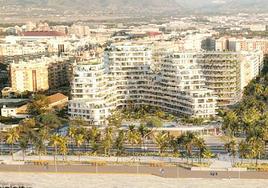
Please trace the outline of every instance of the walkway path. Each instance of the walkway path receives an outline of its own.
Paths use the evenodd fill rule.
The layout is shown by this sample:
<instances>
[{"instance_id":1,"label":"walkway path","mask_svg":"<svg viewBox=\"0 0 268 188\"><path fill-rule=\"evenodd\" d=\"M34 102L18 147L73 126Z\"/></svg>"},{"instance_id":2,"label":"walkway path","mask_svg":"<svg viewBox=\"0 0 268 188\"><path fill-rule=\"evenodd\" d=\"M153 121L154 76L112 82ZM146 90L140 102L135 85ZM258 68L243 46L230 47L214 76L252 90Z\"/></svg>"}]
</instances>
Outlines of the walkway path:
<instances>
[{"instance_id":1,"label":"walkway path","mask_svg":"<svg viewBox=\"0 0 268 188\"><path fill-rule=\"evenodd\" d=\"M56 174L44 173L40 174L36 173L0 173L0 182L5 182L25 184L30 184L32 188L67 188L110 188L129 188L127 187L136 188L201 188L263 188L267 188L268 180L233 180L203 179L170 179L162 178L154 176L147 176L125 175L119 174L121 175L95 174L97 175L89 174Z\"/></svg>"},{"instance_id":2,"label":"walkway path","mask_svg":"<svg viewBox=\"0 0 268 188\"><path fill-rule=\"evenodd\" d=\"M80 165L55 165L57 166L51 165L0 165L0 172L10 172L25 173L25 172L29 173L33 172L34 173L57 173L90 174L120 174L153 175L166 178L198 178L221 179L268 179L268 172L240 171L197 171L193 171L178 167L173 166L169 167L154 167L137 165L129 166L124 165L108 166L102 166Z\"/></svg>"}]
</instances>

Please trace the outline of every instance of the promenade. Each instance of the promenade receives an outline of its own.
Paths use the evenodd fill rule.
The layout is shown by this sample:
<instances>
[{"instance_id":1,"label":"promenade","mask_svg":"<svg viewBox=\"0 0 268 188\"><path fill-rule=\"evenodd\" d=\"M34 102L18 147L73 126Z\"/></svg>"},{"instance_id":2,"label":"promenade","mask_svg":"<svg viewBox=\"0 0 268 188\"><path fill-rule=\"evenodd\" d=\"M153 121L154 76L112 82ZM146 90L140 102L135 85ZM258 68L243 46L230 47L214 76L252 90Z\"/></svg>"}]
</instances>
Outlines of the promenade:
<instances>
[{"instance_id":1,"label":"promenade","mask_svg":"<svg viewBox=\"0 0 268 188\"><path fill-rule=\"evenodd\" d=\"M181 179L163 178L155 176L145 175L132 175L114 174L116 175L108 174L80 174L60 173L56 174L52 173L12 173L0 172L0 182L23 184L30 185L31 188L98 188L267 188L268 180L261 180L227 179Z\"/></svg>"},{"instance_id":2,"label":"promenade","mask_svg":"<svg viewBox=\"0 0 268 188\"><path fill-rule=\"evenodd\" d=\"M177 164L185 163L187 159L162 157L105 157L83 156L79 158L76 156L68 156L64 164L62 162L64 161L62 156L57 156L57 161L55 166L53 156L42 156L42 160L45 164L35 164L30 161L39 161L39 156L28 156L25 158L26 162L22 160L22 156L15 156L13 161L11 156L0 156L0 172L24 172L31 173L29 172L44 173L73 173L96 174L119 174L152 175L165 178L195 178L218 179L268 179L268 172L246 171L242 171L239 169L232 169L231 163L222 159L212 159L208 162L212 164L206 170L197 168L193 171L183 167L178 166ZM152 163L161 164L156 166L148 165ZM96 165L89 164L88 162L96 162ZM45 162L50 160L49 164ZM268 161L260 161L264 163ZM104 164L100 163L104 162Z\"/></svg>"},{"instance_id":3,"label":"promenade","mask_svg":"<svg viewBox=\"0 0 268 188\"><path fill-rule=\"evenodd\" d=\"M102 166L94 165L96 166L88 165L78 165L80 164L72 165L46 165L28 164L22 165L16 164L10 165L2 164L0 167L0 172L5 172L28 173L32 172L37 173L65 173L101 174L119 174L152 175L164 178L195 178L218 179L268 179L268 172L246 171L224 171L215 169L207 170L197 170L193 171L181 167L173 166L169 166L155 167L135 164L131 165L125 165L121 164L113 165L100 165Z\"/></svg>"}]
</instances>

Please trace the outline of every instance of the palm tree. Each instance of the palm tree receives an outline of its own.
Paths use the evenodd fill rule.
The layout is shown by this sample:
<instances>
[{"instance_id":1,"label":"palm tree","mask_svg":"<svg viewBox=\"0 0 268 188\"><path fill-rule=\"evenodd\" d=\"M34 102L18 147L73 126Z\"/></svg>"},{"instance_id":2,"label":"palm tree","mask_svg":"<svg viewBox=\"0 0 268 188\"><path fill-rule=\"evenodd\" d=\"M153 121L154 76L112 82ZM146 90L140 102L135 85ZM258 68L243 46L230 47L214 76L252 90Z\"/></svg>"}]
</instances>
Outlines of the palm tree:
<instances>
[{"instance_id":1,"label":"palm tree","mask_svg":"<svg viewBox=\"0 0 268 188\"><path fill-rule=\"evenodd\" d=\"M250 145L244 140L242 140L239 144L238 149L239 155L241 159L241 163L243 163L243 159L245 159L249 157L250 153Z\"/></svg>"},{"instance_id":2,"label":"palm tree","mask_svg":"<svg viewBox=\"0 0 268 188\"><path fill-rule=\"evenodd\" d=\"M175 136L170 136L169 139L168 143L169 141L169 146L172 150L175 157L176 155L178 158L179 154L178 148L179 148L178 138L173 137Z\"/></svg>"},{"instance_id":3,"label":"palm tree","mask_svg":"<svg viewBox=\"0 0 268 188\"><path fill-rule=\"evenodd\" d=\"M192 149L194 145L195 139L195 135L193 133L189 132L188 132L182 136L182 144L183 144L187 154L187 164L188 162L189 157L193 156L192 155Z\"/></svg>"},{"instance_id":4,"label":"palm tree","mask_svg":"<svg viewBox=\"0 0 268 188\"><path fill-rule=\"evenodd\" d=\"M123 130L120 130L117 137L116 138L115 142L114 143L114 147L117 151L117 155L119 155L123 153L124 151L124 150L125 134Z\"/></svg>"},{"instance_id":5,"label":"palm tree","mask_svg":"<svg viewBox=\"0 0 268 188\"><path fill-rule=\"evenodd\" d=\"M75 139L74 137L76 145L79 151L78 152L78 156L80 162L80 152L81 154L80 149L81 145L83 145L85 141L84 137L85 136L81 134L77 134L76 136L75 134Z\"/></svg>"},{"instance_id":6,"label":"palm tree","mask_svg":"<svg viewBox=\"0 0 268 188\"><path fill-rule=\"evenodd\" d=\"M6 132L0 132L0 143L1 145L6 142ZM1 148L1 154L0 152L1 156L3 153L2 146Z\"/></svg>"},{"instance_id":7,"label":"palm tree","mask_svg":"<svg viewBox=\"0 0 268 188\"><path fill-rule=\"evenodd\" d=\"M159 149L159 154L162 155L162 154L168 146L169 137L168 133L163 131L163 132L158 133L154 136L154 140Z\"/></svg>"},{"instance_id":8,"label":"palm tree","mask_svg":"<svg viewBox=\"0 0 268 188\"><path fill-rule=\"evenodd\" d=\"M255 161L256 167L258 164L258 159L260 159L262 153L263 154L265 150L265 145L264 141L260 138L256 137L251 137L253 138L249 138L248 141L251 147L251 156L256 159L256 163Z\"/></svg>"},{"instance_id":9,"label":"palm tree","mask_svg":"<svg viewBox=\"0 0 268 188\"><path fill-rule=\"evenodd\" d=\"M205 140L203 138L199 137L195 137L194 144L199 150L199 158L198 156L199 160L199 163L201 163L201 160L203 156L202 154L205 152L206 148Z\"/></svg>"},{"instance_id":10,"label":"palm tree","mask_svg":"<svg viewBox=\"0 0 268 188\"><path fill-rule=\"evenodd\" d=\"M49 139L49 132L48 128L45 127L45 128L40 129L38 135L38 136L40 139L40 144L43 146L39 149L44 149L39 153L42 154L42 151L45 155L47 151L46 150L46 145Z\"/></svg>"},{"instance_id":11,"label":"palm tree","mask_svg":"<svg viewBox=\"0 0 268 188\"><path fill-rule=\"evenodd\" d=\"M237 114L233 111L228 111L223 118L224 122L223 120L223 130L225 130L227 135L230 136L234 136L234 128L238 126L238 119Z\"/></svg>"},{"instance_id":12,"label":"palm tree","mask_svg":"<svg viewBox=\"0 0 268 188\"><path fill-rule=\"evenodd\" d=\"M25 161L25 158L26 152L25 152L28 146L29 140L29 139L24 136L26 135L24 135L20 137L18 141L19 141L19 144L23 154L23 161Z\"/></svg>"},{"instance_id":13,"label":"palm tree","mask_svg":"<svg viewBox=\"0 0 268 188\"><path fill-rule=\"evenodd\" d=\"M229 154L232 158L232 163L234 163L234 160L237 153L237 144L235 140L233 138L232 140L228 142L224 145L225 149Z\"/></svg>"},{"instance_id":14,"label":"palm tree","mask_svg":"<svg viewBox=\"0 0 268 188\"><path fill-rule=\"evenodd\" d=\"M131 144L132 148L132 153L134 157L134 145L140 143L141 138L140 135L136 130L134 125L130 125L127 132L127 139L130 144Z\"/></svg>"},{"instance_id":15,"label":"palm tree","mask_svg":"<svg viewBox=\"0 0 268 188\"><path fill-rule=\"evenodd\" d=\"M96 153L98 151L99 147L98 143L100 140L101 134L97 127L92 127L89 132L90 142L91 142L91 146L93 153Z\"/></svg>"},{"instance_id":16,"label":"palm tree","mask_svg":"<svg viewBox=\"0 0 268 188\"><path fill-rule=\"evenodd\" d=\"M256 83L254 89L254 95L258 96L262 95L263 91L264 91L264 87L260 84Z\"/></svg>"},{"instance_id":17,"label":"palm tree","mask_svg":"<svg viewBox=\"0 0 268 188\"><path fill-rule=\"evenodd\" d=\"M14 145L19 139L20 138L19 131L17 128L13 128L9 130L6 136L6 143L10 145L11 145L11 150L12 160L14 160L14 148L13 150Z\"/></svg>"},{"instance_id":18,"label":"palm tree","mask_svg":"<svg viewBox=\"0 0 268 188\"><path fill-rule=\"evenodd\" d=\"M113 135L112 131L113 131L111 127L109 127L105 129L105 132L104 137L102 141L102 146L104 150L104 154L106 155L108 154L109 156L110 150L112 147Z\"/></svg>"},{"instance_id":19,"label":"palm tree","mask_svg":"<svg viewBox=\"0 0 268 188\"><path fill-rule=\"evenodd\" d=\"M56 157L58 153L58 148L61 143L61 136L57 134L53 134L50 138L50 140L49 144L53 147L54 147L54 163L56 167Z\"/></svg>"},{"instance_id":20,"label":"palm tree","mask_svg":"<svg viewBox=\"0 0 268 188\"><path fill-rule=\"evenodd\" d=\"M244 131L245 130L247 134L252 134L252 131L253 133L255 129L255 125L257 125L261 117L261 113L256 109L254 108L250 108L246 110L245 110L242 115L242 122L244 127Z\"/></svg>"},{"instance_id":21,"label":"palm tree","mask_svg":"<svg viewBox=\"0 0 268 188\"><path fill-rule=\"evenodd\" d=\"M202 154L202 157L206 159L211 159L214 155L210 150L206 148Z\"/></svg>"},{"instance_id":22,"label":"palm tree","mask_svg":"<svg viewBox=\"0 0 268 188\"><path fill-rule=\"evenodd\" d=\"M141 147L143 148L145 144L146 137L148 137L148 136L151 132L151 130L147 128L144 124L142 124L138 127L138 131L141 136Z\"/></svg>"},{"instance_id":23,"label":"palm tree","mask_svg":"<svg viewBox=\"0 0 268 188\"><path fill-rule=\"evenodd\" d=\"M68 142L66 138L64 137L60 137L59 151L63 156L63 160L67 159L66 158L66 156L68 152L67 142Z\"/></svg>"},{"instance_id":24,"label":"palm tree","mask_svg":"<svg viewBox=\"0 0 268 188\"><path fill-rule=\"evenodd\" d=\"M108 124L109 126L114 127L120 127L122 123L123 118L122 117L122 112L115 110L117 111L113 111L111 115L107 118Z\"/></svg>"},{"instance_id":25,"label":"palm tree","mask_svg":"<svg viewBox=\"0 0 268 188\"><path fill-rule=\"evenodd\" d=\"M74 146L73 148L74 144L73 144L75 141L75 137L77 132L77 128L73 127L75 126L70 126L68 130L68 136L70 139L72 147L72 152L74 152Z\"/></svg>"},{"instance_id":26,"label":"palm tree","mask_svg":"<svg viewBox=\"0 0 268 188\"><path fill-rule=\"evenodd\" d=\"M39 156L39 160L41 160L41 156L44 152L45 153L46 148L44 144L44 139L43 141L41 137L36 137L33 141L33 142L35 149L35 150Z\"/></svg>"}]
</instances>

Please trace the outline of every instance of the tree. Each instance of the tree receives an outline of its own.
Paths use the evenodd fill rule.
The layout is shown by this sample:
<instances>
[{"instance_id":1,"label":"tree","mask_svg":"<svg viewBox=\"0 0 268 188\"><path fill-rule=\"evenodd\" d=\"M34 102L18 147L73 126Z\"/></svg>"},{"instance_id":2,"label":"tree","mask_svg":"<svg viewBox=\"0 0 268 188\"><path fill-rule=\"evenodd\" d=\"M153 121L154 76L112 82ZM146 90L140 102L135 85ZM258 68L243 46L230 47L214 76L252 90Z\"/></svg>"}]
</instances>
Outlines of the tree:
<instances>
[{"instance_id":1,"label":"tree","mask_svg":"<svg viewBox=\"0 0 268 188\"><path fill-rule=\"evenodd\" d=\"M206 159L211 159L214 155L210 150L206 148L202 154L202 157Z\"/></svg>"},{"instance_id":2,"label":"tree","mask_svg":"<svg viewBox=\"0 0 268 188\"><path fill-rule=\"evenodd\" d=\"M238 123L238 119L237 114L233 111L228 111L223 118L223 124L222 129L225 130L227 135L230 136L234 136L234 132L236 127L237 127Z\"/></svg>"},{"instance_id":3,"label":"tree","mask_svg":"<svg viewBox=\"0 0 268 188\"><path fill-rule=\"evenodd\" d=\"M80 152L81 154L80 149L81 145L83 145L85 141L84 137L85 136L81 134L77 134L76 136L75 134L75 139L74 137L76 145L79 151L78 152L79 162L80 160Z\"/></svg>"},{"instance_id":4,"label":"tree","mask_svg":"<svg viewBox=\"0 0 268 188\"><path fill-rule=\"evenodd\" d=\"M50 138L50 140L49 144L53 147L54 147L54 162L56 166L56 157L58 153L58 148L61 143L61 136L57 134L53 134Z\"/></svg>"},{"instance_id":5,"label":"tree","mask_svg":"<svg viewBox=\"0 0 268 188\"><path fill-rule=\"evenodd\" d=\"M18 141L20 137L19 133L19 129L15 128L13 128L9 130L6 136L6 143L10 145L11 145L11 150L12 160L14 160L14 147L13 149L14 144Z\"/></svg>"},{"instance_id":6,"label":"tree","mask_svg":"<svg viewBox=\"0 0 268 188\"><path fill-rule=\"evenodd\" d=\"M29 118L25 119L21 121L20 121L19 125L20 123L20 128L21 130L32 129L36 127L36 122L34 118Z\"/></svg>"},{"instance_id":7,"label":"tree","mask_svg":"<svg viewBox=\"0 0 268 188\"><path fill-rule=\"evenodd\" d=\"M148 136L151 132L151 130L147 128L144 124L141 124L138 128L138 132L141 136L141 147L144 147L146 137L148 137Z\"/></svg>"},{"instance_id":8,"label":"tree","mask_svg":"<svg viewBox=\"0 0 268 188\"><path fill-rule=\"evenodd\" d=\"M19 140L19 145L22 151L23 155L23 161L25 161L26 151L26 150L28 147L29 139L24 135L22 136L20 136L18 142Z\"/></svg>"},{"instance_id":9,"label":"tree","mask_svg":"<svg viewBox=\"0 0 268 188\"><path fill-rule=\"evenodd\" d=\"M163 131L164 132L162 132L155 134L154 139L154 140L156 144L159 149L159 154L162 155L162 154L168 146L169 141L169 137L168 133Z\"/></svg>"},{"instance_id":10,"label":"tree","mask_svg":"<svg viewBox=\"0 0 268 188\"><path fill-rule=\"evenodd\" d=\"M125 134L123 130L120 130L117 137L116 138L114 143L114 147L117 151L117 155L121 155L124 151L124 150Z\"/></svg>"},{"instance_id":11,"label":"tree","mask_svg":"<svg viewBox=\"0 0 268 188\"><path fill-rule=\"evenodd\" d=\"M42 154L45 150L45 145L44 145L42 140L41 139L37 137L34 141L33 143L34 143L35 150L36 152L39 156L39 160L41 160L41 156Z\"/></svg>"},{"instance_id":12,"label":"tree","mask_svg":"<svg viewBox=\"0 0 268 188\"><path fill-rule=\"evenodd\" d=\"M239 155L241 159L241 163L243 163L243 159L245 159L249 157L250 156L250 152L251 148L247 141L243 140L241 141L240 142L238 146L238 149Z\"/></svg>"},{"instance_id":13,"label":"tree","mask_svg":"<svg viewBox=\"0 0 268 188\"><path fill-rule=\"evenodd\" d=\"M187 132L187 133L183 135L181 139L183 140L181 141L184 146L185 150L186 150L187 158L187 164L188 162L189 157L193 156L192 155L192 149L194 145L195 137L195 135L193 133L189 132Z\"/></svg>"},{"instance_id":14,"label":"tree","mask_svg":"<svg viewBox=\"0 0 268 188\"><path fill-rule=\"evenodd\" d=\"M178 147L179 148L178 138L173 137L175 136L170 136L169 139L169 147L172 149L174 156L178 157L179 155Z\"/></svg>"},{"instance_id":15,"label":"tree","mask_svg":"<svg viewBox=\"0 0 268 188\"><path fill-rule=\"evenodd\" d=\"M232 158L232 162L234 163L234 160L237 153L237 144L235 140L233 139L231 140L224 145L225 150L227 151Z\"/></svg>"},{"instance_id":16,"label":"tree","mask_svg":"<svg viewBox=\"0 0 268 188\"><path fill-rule=\"evenodd\" d=\"M27 107L27 109L28 113L34 116L37 116L45 113L49 111L49 101L47 97L43 95L35 95L35 96L32 101Z\"/></svg>"},{"instance_id":17,"label":"tree","mask_svg":"<svg viewBox=\"0 0 268 188\"><path fill-rule=\"evenodd\" d=\"M64 137L60 137L59 151L61 155L62 155L64 160L66 160L66 156L68 152L67 142L68 142L66 138Z\"/></svg>"},{"instance_id":18,"label":"tree","mask_svg":"<svg viewBox=\"0 0 268 188\"><path fill-rule=\"evenodd\" d=\"M44 113L46 114L42 114L36 117L37 125L38 123L39 128L41 128L45 127L51 130L54 129L58 128L61 124L60 120L59 119L56 115L57 114L51 113Z\"/></svg>"},{"instance_id":19,"label":"tree","mask_svg":"<svg viewBox=\"0 0 268 188\"><path fill-rule=\"evenodd\" d=\"M69 126L68 131L68 136L70 140L72 147L72 152L74 152L74 146L73 148L74 144L73 144L75 141L75 137L77 132L77 128L76 128L73 126Z\"/></svg>"},{"instance_id":20,"label":"tree","mask_svg":"<svg viewBox=\"0 0 268 188\"><path fill-rule=\"evenodd\" d=\"M132 152L134 156L134 145L140 143L141 138L140 135L136 130L134 125L130 125L127 132L127 139L129 143L130 143L132 147Z\"/></svg>"},{"instance_id":21,"label":"tree","mask_svg":"<svg viewBox=\"0 0 268 188\"><path fill-rule=\"evenodd\" d=\"M249 108L251 109L247 109L242 115L242 122L244 126L245 131L249 134L252 130L253 132L256 124L257 124L261 117L261 114L257 109L253 108Z\"/></svg>"},{"instance_id":22,"label":"tree","mask_svg":"<svg viewBox=\"0 0 268 188\"><path fill-rule=\"evenodd\" d=\"M198 148L199 152L198 159L199 157L199 163L201 163L201 159L203 158L203 155L206 150L206 146L205 141L203 138L199 137L195 137L194 142L194 146Z\"/></svg>"},{"instance_id":23,"label":"tree","mask_svg":"<svg viewBox=\"0 0 268 188\"><path fill-rule=\"evenodd\" d=\"M107 155L111 154L110 153L110 149L112 148L113 140L113 131L112 127L107 127L105 130L104 136L102 142L102 146L104 150L104 154Z\"/></svg>"},{"instance_id":24,"label":"tree","mask_svg":"<svg viewBox=\"0 0 268 188\"><path fill-rule=\"evenodd\" d=\"M93 153L96 153L98 151L99 147L98 141L99 143L101 136L101 134L97 127L92 127L89 132L89 139L90 137L91 146Z\"/></svg>"},{"instance_id":25,"label":"tree","mask_svg":"<svg viewBox=\"0 0 268 188\"><path fill-rule=\"evenodd\" d=\"M256 163L256 167L258 164L258 159L260 159L261 155L264 153L265 149L265 145L264 141L260 138L256 137L251 137L253 138L249 138L248 141L251 147L251 154L252 158L255 158L256 160L255 165Z\"/></svg>"},{"instance_id":26,"label":"tree","mask_svg":"<svg viewBox=\"0 0 268 188\"><path fill-rule=\"evenodd\" d=\"M43 150L42 150L40 154L45 153L45 155L47 151L46 150L46 142L48 142L49 138L49 133L50 135L48 128L44 127L44 128L39 129L38 136L40 139L40 144L42 145L42 149L45 149Z\"/></svg>"},{"instance_id":27,"label":"tree","mask_svg":"<svg viewBox=\"0 0 268 188\"><path fill-rule=\"evenodd\" d=\"M149 116L145 118L146 125L149 127L161 127L163 124L162 120L160 118L156 116Z\"/></svg>"},{"instance_id":28,"label":"tree","mask_svg":"<svg viewBox=\"0 0 268 188\"><path fill-rule=\"evenodd\" d=\"M118 111L113 111L111 115L107 118L108 124L109 126L116 127L120 127L122 124L122 120L123 120L122 116L122 112L117 110Z\"/></svg>"}]
</instances>

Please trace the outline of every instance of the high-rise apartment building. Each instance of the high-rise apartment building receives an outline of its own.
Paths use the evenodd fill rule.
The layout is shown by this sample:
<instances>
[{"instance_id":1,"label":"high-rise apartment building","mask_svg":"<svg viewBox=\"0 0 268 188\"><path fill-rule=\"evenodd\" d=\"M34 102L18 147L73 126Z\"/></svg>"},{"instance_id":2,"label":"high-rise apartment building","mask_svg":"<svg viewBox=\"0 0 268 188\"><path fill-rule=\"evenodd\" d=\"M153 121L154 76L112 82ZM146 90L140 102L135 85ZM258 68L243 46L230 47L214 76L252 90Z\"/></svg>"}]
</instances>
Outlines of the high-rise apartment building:
<instances>
[{"instance_id":1,"label":"high-rise apartment building","mask_svg":"<svg viewBox=\"0 0 268 188\"><path fill-rule=\"evenodd\" d=\"M199 53L198 58L198 63L201 67L206 81L206 86L210 89L214 90L215 93L218 97L218 105L221 106L233 104L237 102L241 99L243 90L246 85L253 79L258 76L263 66L263 54L261 51L245 52L227 52L214 51L210 52L203 52Z\"/></svg>"},{"instance_id":2,"label":"high-rise apartment building","mask_svg":"<svg viewBox=\"0 0 268 188\"><path fill-rule=\"evenodd\" d=\"M34 92L42 90L55 89L62 86L69 84L72 76L72 70L73 62L74 61L67 57L50 56L52 57L44 57L28 61L23 61L15 62L10 64L10 79L12 90L18 92L29 91Z\"/></svg>"},{"instance_id":3,"label":"high-rise apartment building","mask_svg":"<svg viewBox=\"0 0 268 188\"><path fill-rule=\"evenodd\" d=\"M42 90L46 90L49 88L48 79L48 71L46 63L42 62L36 63L22 62L18 62L20 63L14 63L10 64L10 77L12 90L17 92L30 91L34 92Z\"/></svg>"},{"instance_id":4,"label":"high-rise apartment building","mask_svg":"<svg viewBox=\"0 0 268 188\"><path fill-rule=\"evenodd\" d=\"M137 105L149 105L159 107L166 111L187 116L204 117L211 117L216 115L216 98L211 90L205 88L205 80L201 70L197 63L197 56L190 53L179 53L171 54L158 64L153 64L152 57L152 50L146 45L141 45L133 44L122 44L112 45L105 50L104 59L79 62L74 69L74 76L72 84L72 100L69 101L69 112L72 117L80 116L96 125L105 125L105 121L112 111L118 107L126 106L130 101Z\"/></svg>"}]
</instances>

